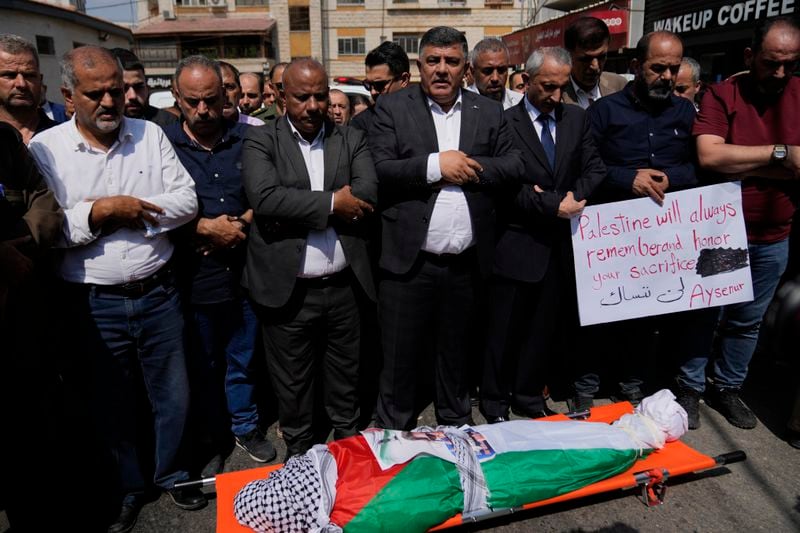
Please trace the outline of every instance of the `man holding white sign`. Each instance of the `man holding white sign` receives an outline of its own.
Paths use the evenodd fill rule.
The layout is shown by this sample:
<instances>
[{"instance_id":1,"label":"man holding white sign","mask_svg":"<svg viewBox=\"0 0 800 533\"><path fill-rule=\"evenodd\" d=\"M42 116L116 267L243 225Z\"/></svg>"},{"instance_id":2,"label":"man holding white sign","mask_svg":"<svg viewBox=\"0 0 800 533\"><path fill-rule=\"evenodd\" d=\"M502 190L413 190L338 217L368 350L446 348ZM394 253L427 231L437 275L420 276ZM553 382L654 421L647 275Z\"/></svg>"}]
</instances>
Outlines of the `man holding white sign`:
<instances>
[{"instance_id":1,"label":"man holding white sign","mask_svg":"<svg viewBox=\"0 0 800 533\"><path fill-rule=\"evenodd\" d=\"M724 415L732 425L745 429L756 427L756 418L739 397L739 391L746 377L749 363L756 348L761 322L787 264L792 217L797 207L798 178L800 174L800 129L796 126L800 109L800 80L792 75L797 69L800 58L800 30L796 21L789 18L779 18L767 21L756 29L751 47L745 50L745 61L750 71L711 87L704 96L693 132L697 137L697 148L700 165L711 171L741 179L744 218L747 229L749 261L752 273L754 298L751 302L724 306L721 311L717 334L720 349L714 356L713 388L705 391L705 370L710 354L687 359L681 366L678 381L687 399L683 403L689 412L696 411L700 396L706 392L706 401Z\"/></svg>"},{"instance_id":2,"label":"man holding white sign","mask_svg":"<svg viewBox=\"0 0 800 533\"><path fill-rule=\"evenodd\" d=\"M652 32L638 42L635 62L636 78L621 91L602 99L589 108L589 121L600 153L608 169L607 177L596 194L589 198L591 204L649 196L657 205L650 206L664 217L672 206L664 204L665 193L696 186L698 182L694 167L691 130L696 110L690 102L673 94L674 84L681 63L683 48L680 38L671 32ZM581 258L576 248L576 269L581 267L581 260L594 262L584 265L601 278L589 288L578 279L579 301L594 297L600 289L607 294L598 320L587 321L585 309L581 307L581 324L631 319L584 330L588 346L595 345L614 346L618 355L617 377L622 397L635 403L642 397L646 370L655 360L651 351L658 337L662 343L672 341L681 345L659 347L663 353L706 353L710 345L715 313L707 309L691 313L674 313L652 318L633 318L678 310L655 306L657 310L638 309L628 316L615 314L609 304L616 299L627 301L623 308L632 309L628 301L647 301L656 297L650 276L657 274L675 275L675 293L688 294L680 271L692 272L696 266L681 259L681 250L694 244L666 231L650 236L648 231L657 225L655 216L628 216L630 208L625 201L625 207L619 207L618 217L605 223L599 219L573 222L573 230L615 236L629 233L639 239L624 246L620 243L594 249L594 256ZM576 394L572 407L578 409L590 407L600 384L599 371L615 361L601 360L587 348L583 360L578 362L578 377L574 384ZM598 264L614 254L637 257L637 267L647 270L646 274L619 269L596 269ZM651 264L656 265L656 272L648 271Z\"/></svg>"}]
</instances>

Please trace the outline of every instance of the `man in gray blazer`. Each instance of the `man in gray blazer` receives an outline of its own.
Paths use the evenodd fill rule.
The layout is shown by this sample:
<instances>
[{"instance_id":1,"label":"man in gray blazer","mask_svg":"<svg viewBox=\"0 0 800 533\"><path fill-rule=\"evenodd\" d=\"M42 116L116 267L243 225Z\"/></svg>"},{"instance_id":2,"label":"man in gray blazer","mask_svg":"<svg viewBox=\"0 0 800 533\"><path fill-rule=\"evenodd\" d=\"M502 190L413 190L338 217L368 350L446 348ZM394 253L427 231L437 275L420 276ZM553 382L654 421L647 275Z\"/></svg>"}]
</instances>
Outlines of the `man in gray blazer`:
<instances>
[{"instance_id":1,"label":"man in gray blazer","mask_svg":"<svg viewBox=\"0 0 800 533\"><path fill-rule=\"evenodd\" d=\"M327 435L319 432L322 420L314 419L315 407L322 405L337 438L355 435L358 416L356 392L359 352L359 300L376 298L362 227L364 217L370 214L377 199L377 180L363 132L338 126L327 118L328 84L324 67L312 59L294 60L284 71L282 94L286 103L286 116L259 128L252 128L244 142L242 157L244 188L254 213L243 280L261 323L268 366L278 400L279 420L287 446L287 457L305 452L316 442L323 442Z\"/></svg>"},{"instance_id":2,"label":"man in gray blazer","mask_svg":"<svg viewBox=\"0 0 800 533\"><path fill-rule=\"evenodd\" d=\"M597 99L619 91L627 84L627 80L618 74L603 71L607 56L610 40L610 33L606 24L600 19L588 16L578 18L567 27L564 34L564 47L571 53L572 63L570 80L562 94L562 99L564 103L576 104L585 109Z\"/></svg>"}]
</instances>

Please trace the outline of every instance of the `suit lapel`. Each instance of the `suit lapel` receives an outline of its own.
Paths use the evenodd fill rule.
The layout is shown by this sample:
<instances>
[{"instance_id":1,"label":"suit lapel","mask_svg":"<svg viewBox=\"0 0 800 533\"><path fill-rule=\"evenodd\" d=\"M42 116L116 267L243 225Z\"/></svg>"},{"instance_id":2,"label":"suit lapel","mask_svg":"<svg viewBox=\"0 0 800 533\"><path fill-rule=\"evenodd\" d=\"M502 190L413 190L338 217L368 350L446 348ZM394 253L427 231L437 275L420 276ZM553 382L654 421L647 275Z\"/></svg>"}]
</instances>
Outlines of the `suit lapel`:
<instances>
[{"instance_id":1,"label":"suit lapel","mask_svg":"<svg viewBox=\"0 0 800 533\"><path fill-rule=\"evenodd\" d=\"M310 178L305 163L304 157L290 126L287 118L281 117L277 119L276 127L279 141L281 145L283 157L287 158L294 171L294 172L301 184L303 189L311 189Z\"/></svg>"},{"instance_id":2,"label":"suit lapel","mask_svg":"<svg viewBox=\"0 0 800 533\"><path fill-rule=\"evenodd\" d=\"M519 138L521 139L543 168L550 169L550 166L539 137L535 129L525 106L524 98L518 105L514 107L513 124Z\"/></svg>"},{"instance_id":3,"label":"suit lapel","mask_svg":"<svg viewBox=\"0 0 800 533\"><path fill-rule=\"evenodd\" d=\"M462 90L461 93L462 97L461 120L459 136L459 150L469 155L471 154L475 136L478 129L477 123L480 110L480 105L477 98L470 91Z\"/></svg>"},{"instance_id":4,"label":"suit lapel","mask_svg":"<svg viewBox=\"0 0 800 533\"><path fill-rule=\"evenodd\" d=\"M341 134L332 122L326 121L325 125L326 131L323 147L324 163L324 191L332 190L336 176L340 155L342 151L343 141Z\"/></svg>"},{"instance_id":5,"label":"suit lapel","mask_svg":"<svg viewBox=\"0 0 800 533\"><path fill-rule=\"evenodd\" d=\"M419 135L421 146L426 148L429 153L439 152L438 141L435 127L428 102L426 97L418 85L415 90L408 90L408 96L412 101L409 108L415 122L418 126L414 134Z\"/></svg>"}]
</instances>

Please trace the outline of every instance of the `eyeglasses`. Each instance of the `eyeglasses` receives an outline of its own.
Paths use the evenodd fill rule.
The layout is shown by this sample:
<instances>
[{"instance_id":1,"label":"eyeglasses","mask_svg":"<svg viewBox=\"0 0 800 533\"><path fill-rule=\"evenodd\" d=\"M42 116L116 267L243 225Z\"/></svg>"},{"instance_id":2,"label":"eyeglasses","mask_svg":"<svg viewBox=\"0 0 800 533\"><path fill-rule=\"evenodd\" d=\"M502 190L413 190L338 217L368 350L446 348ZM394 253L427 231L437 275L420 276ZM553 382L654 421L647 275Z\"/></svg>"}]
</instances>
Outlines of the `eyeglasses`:
<instances>
[{"instance_id":1,"label":"eyeglasses","mask_svg":"<svg viewBox=\"0 0 800 533\"><path fill-rule=\"evenodd\" d=\"M676 85L674 89L678 94L682 94L689 90L692 86L684 85Z\"/></svg>"},{"instance_id":2,"label":"eyeglasses","mask_svg":"<svg viewBox=\"0 0 800 533\"><path fill-rule=\"evenodd\" d=\"M498 75L502 75L507 73L509 68L507 65L503 65L495 67L488 66L490 67L484 67L478 70L485 76L490 76L496 71Z\"/></svg>"},{"instance_id":3,"label":"eyeglasses","mask_svg":"<svg viewBox=\"0 0 800 533\"><path fill-rule=\"evenodd\" d=\"M364 88L369 91L373 90L378 93L383 93L387 86L394 82L398 78L394 78L387 80L378 80L370 82L369 80L364 80L362 83Z\"/></svg>"}]
</instances>

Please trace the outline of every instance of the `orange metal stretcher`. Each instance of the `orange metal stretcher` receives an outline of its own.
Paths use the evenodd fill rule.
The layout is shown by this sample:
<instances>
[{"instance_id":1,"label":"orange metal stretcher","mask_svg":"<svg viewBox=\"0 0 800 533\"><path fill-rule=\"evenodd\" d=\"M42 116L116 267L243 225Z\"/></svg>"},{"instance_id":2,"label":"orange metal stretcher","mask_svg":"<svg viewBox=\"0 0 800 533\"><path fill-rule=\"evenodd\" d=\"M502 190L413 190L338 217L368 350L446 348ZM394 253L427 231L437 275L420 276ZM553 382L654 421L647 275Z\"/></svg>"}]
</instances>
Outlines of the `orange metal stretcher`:
<instances>
[{"instance_id":1,"label":"orange metal stretcher","mask_svg":"<svg viewBox=\"0 0 800 533\"><path fill-rule=\"evenodd\" d=\"M627 471L563 495L511 509L504 509L479 517L482 520L551 504L616 490L641 487L643 500L649 505L661 504L666 478L704 470L747 459L744 452L737 451L714 457L706 456L678 440L667 444L661 449L638 461ZM221 474L210 480L204 480L206 485L215 484L217 496L217 533L244 533L252 531L238 524L234 515L233 502L238 491L250 481L265 477L271 472L283 466L279 464L253 469ZM591 408L587 421L610 423L627 413L633 413L633 407L627 401L614 404ZM467 522L457 515L431 530L436 531L461 525ZM560 421L574 419L565 415L556 415L538 420Z\"/></svg>"}]
</instances>

